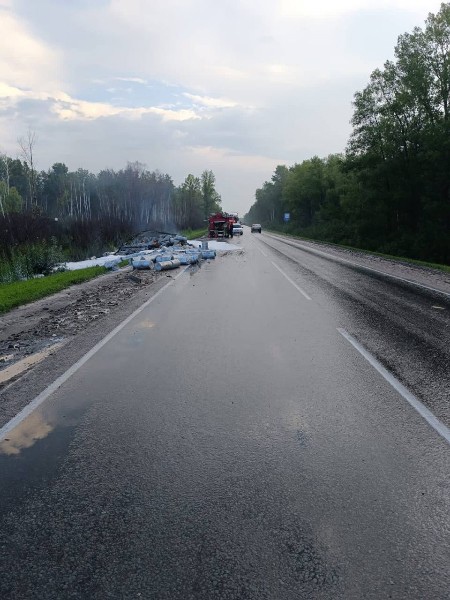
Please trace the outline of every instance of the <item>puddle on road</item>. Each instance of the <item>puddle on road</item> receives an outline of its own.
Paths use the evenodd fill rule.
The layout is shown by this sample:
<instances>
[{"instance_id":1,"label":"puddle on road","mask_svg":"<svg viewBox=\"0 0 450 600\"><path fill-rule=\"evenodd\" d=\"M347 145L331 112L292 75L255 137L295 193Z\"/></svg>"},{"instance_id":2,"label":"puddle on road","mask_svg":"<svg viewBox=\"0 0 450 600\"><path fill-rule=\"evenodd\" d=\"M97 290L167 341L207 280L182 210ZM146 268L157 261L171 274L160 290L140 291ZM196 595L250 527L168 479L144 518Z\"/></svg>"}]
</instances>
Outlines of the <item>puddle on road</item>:
<instances>
[{"instance_id":1,"label":"puddle on road","mask_svg":"<svg viewBox=\"0 0 450 600\"><path fill-rule=\"evenodd\" d=\"M57 476L60 468L66 457L81 419L92 402L92 397L80 396L75 402L69 403L61 399L45 402L9 430L5 428L0 440L0 502L0 517L26 501L30 493L48 487L50 481Z\"/></svg>"},{"instance_id":2,"label":"puddle on road","mask_svg":"<svg viewBox=\"0 0 450 600\"><path fill-rule=\"evenodd\" d=\"M153 322L147 319L146 319L139 322L138 326L144 329L150 329L154 328L156 324Z\"/></svg>"},{"instance_id":3,"label":"puddle on road","mask_svg":"<svg viewBox=\"0 0 450 600\"><path fill-rule=\"evenodd\" d=\"M16 426L4 439L0 441L0 454L10 455L18 455L23 449L32 447L37 441L43 439L48 436L50 432L54 430L54 426L47 422L40 413L35 412Z\"/></svg>"}]
</instances>

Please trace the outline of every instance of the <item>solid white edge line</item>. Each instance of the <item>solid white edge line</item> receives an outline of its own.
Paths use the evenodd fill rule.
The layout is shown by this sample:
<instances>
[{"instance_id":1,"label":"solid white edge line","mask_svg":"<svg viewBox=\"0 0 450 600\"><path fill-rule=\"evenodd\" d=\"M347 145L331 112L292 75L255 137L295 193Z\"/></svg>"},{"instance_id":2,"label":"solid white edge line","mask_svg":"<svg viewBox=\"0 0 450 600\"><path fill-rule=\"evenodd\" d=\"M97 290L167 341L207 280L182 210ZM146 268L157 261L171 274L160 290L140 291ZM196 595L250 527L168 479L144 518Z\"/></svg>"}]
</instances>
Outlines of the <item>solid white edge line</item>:
<instances>
[{"instance_id":1,"label":"solid white edge line","mask_svg":"<svg viewBox=\"0 0 450 600\"><path fill-rule=\"evenodd\" d=\"M372 355L354 338L343 328L337 328L338 332L366 359L387 382L423 417L434 430L438 433L450 444L450 429L445 425L426 407L402 384Z\"/></svg>"},{"instance_id":2,"label":"solid white edge line","mask_svg":"<svg viewBox=\"0 0 450 600\"><path fill-rule=\"evenodd\" d=\"M149 299L137 309L108 334L71 367L44 390L27 405L14 417L2 427L0 429L0 442L3 441L7 434L10 432L32 413L52 394L89 360L94 355L122 329L151 303L179 277L186 271L188 267L173 277L173 280L168 282Z\"/></svg>"},{"instance_id":3,"label":"solid white edge line","mask_svg":"<svg viewBox=\"0 0 450 600\"><path fill-rule=\"evenodd\" d=\"M304 296L307 300L311 300L311 298L285 273L275 262L271 261L271 263L288 281Z\"/></svg>"},{"instance_id":4,"label":"solid white edge line","mask_svg":"<svg viewBox=\"0 0 450 600\"><path fill-rule=\"evenodd\" d=\"M314 248L297 243L293 243L293 241L289 239L293 246L309 251L314 254L320 255L328 258L336 262L346 263L353 266L376 273L380 275L410 284L435 293L441 294L450 298L450 293L445 292L417 282L375 269L374 268L359 264L343 258L335 256ZM286 241L282 237L271 234L267 234L268 236L281 241Z\"/></svg>"}]
</instances>

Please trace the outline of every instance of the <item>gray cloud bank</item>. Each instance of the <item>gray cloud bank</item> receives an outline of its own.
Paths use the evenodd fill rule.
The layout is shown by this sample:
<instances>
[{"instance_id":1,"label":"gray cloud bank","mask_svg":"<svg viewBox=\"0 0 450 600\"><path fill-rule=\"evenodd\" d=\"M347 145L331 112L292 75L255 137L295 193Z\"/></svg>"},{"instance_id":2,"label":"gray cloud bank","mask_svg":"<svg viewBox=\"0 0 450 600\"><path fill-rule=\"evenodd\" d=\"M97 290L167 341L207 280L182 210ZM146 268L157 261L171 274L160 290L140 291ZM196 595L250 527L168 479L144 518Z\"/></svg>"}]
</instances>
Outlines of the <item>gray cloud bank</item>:
<instances>
[{"instance_id":1,"label":"gray cloud bank","mask_svg":"<svg viewBox=\"0 0 450 600\"><path fill-rule=\"evenodd\" d=\"M245 0L213 4L207 0L169 0L163 4L139 0L76 0L66 4L50 1L0 0L0 113L1 151L14 155L18 152L16 140L30 126L38 135L36 154L38 167L44 169L61 160L72 169L82 167L95 172L103 168L121 168L129 161L139 160L148 166L170 174L178 185L189 172L200 174L205 168L214 170L225 209L245 212L253 202L255 189L269 178L277 163L292 164L313 156L343 151L350 131L352 93L366 85L371 71L392 56L397 35L421 25L429 10L438 11L440 2L398 0L386 4L360 0L347 0L338 11L330 0L291 2Z\"/></svg>"}]
</instances>

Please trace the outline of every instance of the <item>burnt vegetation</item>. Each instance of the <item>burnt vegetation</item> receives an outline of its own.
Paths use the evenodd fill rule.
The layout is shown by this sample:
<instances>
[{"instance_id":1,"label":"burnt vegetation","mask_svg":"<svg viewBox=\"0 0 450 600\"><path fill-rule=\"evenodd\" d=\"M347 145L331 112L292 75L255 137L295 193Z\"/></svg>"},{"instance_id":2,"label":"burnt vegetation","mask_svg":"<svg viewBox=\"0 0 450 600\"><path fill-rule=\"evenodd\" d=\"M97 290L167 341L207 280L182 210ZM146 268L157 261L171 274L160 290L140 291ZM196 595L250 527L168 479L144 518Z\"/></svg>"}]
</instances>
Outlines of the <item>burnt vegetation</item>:
<instances>
[{"instance_id":1,"label":"burnt vegetation","mask_svg":"<svg viewBox=\"0 0 450 600\"><path fill-rule=\"evenodd\" d=\"M28 134L29 145L21 142L25 149L22 160L2 155L0 163L0 282L6 282L40 273L47 273L64 260L77 260L114 250L138 232L148 229L176 232L183 229L201 228L209 212L220 208L220 197L215 188L215 178L212 171L204 171L199 178L189 173L182 185L176 187L169 175L147 169L140 162L129 163L126 168L118 171L107 169L95 175L83 169L71 172L64 163L56 163L47 171L37 172L28 157L32 155L36 137Z\"/></svg>"}]
</instances>

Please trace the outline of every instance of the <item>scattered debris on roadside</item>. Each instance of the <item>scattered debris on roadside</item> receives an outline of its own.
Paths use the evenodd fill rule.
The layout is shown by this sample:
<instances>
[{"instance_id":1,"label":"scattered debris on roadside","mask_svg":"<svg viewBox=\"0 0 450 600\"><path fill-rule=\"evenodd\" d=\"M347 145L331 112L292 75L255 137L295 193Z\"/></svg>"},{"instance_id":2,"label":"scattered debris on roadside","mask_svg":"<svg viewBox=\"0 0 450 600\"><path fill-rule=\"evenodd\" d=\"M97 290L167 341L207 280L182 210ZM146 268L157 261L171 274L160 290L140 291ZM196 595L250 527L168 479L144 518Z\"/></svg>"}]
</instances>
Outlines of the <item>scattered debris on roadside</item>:
<instances>
[{"instance_id":1,"label":"scattered debris on roadside","mask_svg":"<svg viewBox=\"0 0 450 600\"><path fill-rule=\"evenodd\" d=\"M228 251L241 250L240 246L222 242L203 240L192 240L188 241L186 237L176 234L152 232L146 232L145 234L141 234L129 243L121 246L116 253L107 253L99 258L95 257L82 261L65 263L65 269L74 270L94 266L102 266L111 270L118 270L120 262L127 261L135 269L150 269L163 270L175 268L185 265L194 264L203 259L214 259L218 251L223 252ZM161 262L176 261L180 261L180 266L175 263L159 266L155 263Z\"/></svg>"},{"instance_id":2,"label":"scattered debris on roadside","mask_svg":"<svg viewBox=\"0 0 450 600\"><path fill-rule=\"evenodd\" d=\"M216 256L216 251L208 248L207 242L203 242L204 246L198 249L188 246L175 245L171 247L163 246L156 250L149 250L129 255L130 263L133 269L154 269L158 271L177 268L181 266L195 264L204 259L214 259Z\"/></svg>"},{"instance_id":3,"label":"scattered debris on roadside","mask_svg":"<svg viewBox=\"0 0 450 600\"><path fill-rule=\"evenodd\" d=\"M140 234L133 240L127 244L123 244L119 249L117 253L123 255L130 254L147 250L151 250L163 247L168 247L176 245L183 245L187 243L187 237L177 234L153 231L148 231Z\"/></svg>"},{"instance_id":4,"label":"scattered debris on roadside","mask_svg":"<svg viewBox=\"0 0 450 600\"><path fill-rule=\"evenodd\" d=\"M70 264L70 270L98 264L116 265L109 274L79 285L50 298L38 301L0 316L0 373L14 364L37 355L58 344L64 344L85 330L92 323L97 322L129 302L137 294L145 293L145 288L161 277L172 277L167 271L180 268L188 267L191 275L198 271L204 262L237 250L242 251L241 247L229 243L206 240L187 241L184 237L165 234L158 238L158 247L148 249L155 238L148 236L138 238L127 248L122 247L120 255L108 253L98 259L94 257L88 260ZM22 362L28 367L34 365L34 360ZM6 385L6 380L0 383L0 389ZM129 264L122 267L124 259ZM143 249L139 244L147 245ZM122 268L117 266L120 261Z\"/></svg>"}]
</instances>

